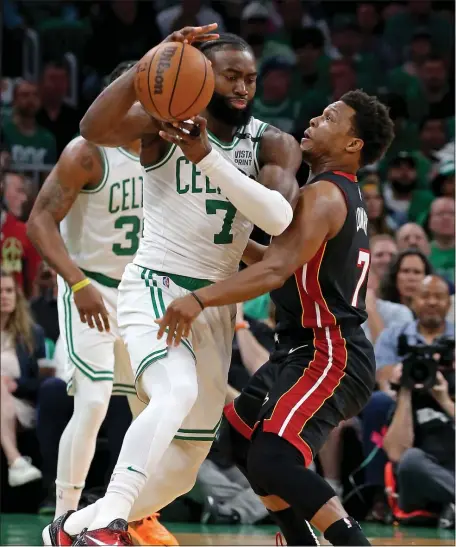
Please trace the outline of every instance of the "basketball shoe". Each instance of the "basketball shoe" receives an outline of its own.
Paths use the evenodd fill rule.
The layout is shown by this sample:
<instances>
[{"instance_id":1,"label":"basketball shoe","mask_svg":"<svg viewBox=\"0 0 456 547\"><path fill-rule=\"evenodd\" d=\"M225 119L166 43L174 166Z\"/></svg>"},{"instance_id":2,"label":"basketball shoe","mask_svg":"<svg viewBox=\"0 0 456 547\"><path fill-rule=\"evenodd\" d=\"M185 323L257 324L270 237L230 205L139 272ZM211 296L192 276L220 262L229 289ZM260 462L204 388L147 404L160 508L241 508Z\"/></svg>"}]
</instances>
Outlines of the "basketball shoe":
<instances>
[{"instance_id":1,"label":"basketball shoe","mask_svg":"<svg viewBox=\"0 0 456 547\"><path fill-rule=\"evenodd\" d=\"M70 510L65 513L59 517L49 525L45 527L42 533L43 544L46 546L69 546L73 545L74 537L69 535L64 529L64 524L67 519L74 511Z\"/></svg>"},{"instance_id":2,"label":"basketball shoe","mask_svg":"<svg viewBox=\"0 0 456 547\"><path fill-rule=\"evenodd\" d=\"M133 539L141 545L153 545L174 546L178 546L179 544L176 539L158 520L159 513L155 513L145 518L131 523L129 526L129 531Z\"/></svg>"},{"instance_id":3,"label":"basketball shoe","mask_svg":"<svg viewBox=\"0 0 456 547\"><path fill-rule=\"evenodd\" d=\"M117 546L132 546L133 544L132 539L128 530L128 523L122 519L115 519L106 527L95 530L90 530L84 529L77 537L72 545L79 546L98 546L102 545Z\"/></svg>"}]
</instances>

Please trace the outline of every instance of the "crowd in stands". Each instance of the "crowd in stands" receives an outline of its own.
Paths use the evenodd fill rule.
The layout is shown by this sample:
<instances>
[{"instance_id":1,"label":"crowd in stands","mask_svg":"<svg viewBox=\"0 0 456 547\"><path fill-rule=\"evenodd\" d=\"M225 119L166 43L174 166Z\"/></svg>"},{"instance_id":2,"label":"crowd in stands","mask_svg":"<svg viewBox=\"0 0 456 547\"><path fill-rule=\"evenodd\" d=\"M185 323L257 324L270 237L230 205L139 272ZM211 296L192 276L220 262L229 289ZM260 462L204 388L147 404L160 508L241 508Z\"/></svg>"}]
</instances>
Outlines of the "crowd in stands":
<instances>
[{"instance_id":1,"label":"crowd in stands","mask_svg":"<svg viewBox=\"0 0 456 547\"><path fill-rule=\"evenodd\" d=\"M253 114L300 139L311 118L346 92L357 87L380 96L389 107L395 126L395 139L383 160L362 170L358 176L369 219L371 263L366 304L369 317L363 328L376 349L378 389L359 418L336 429L318 456L316 467L344 500L370 486L369 511L361 516L386 523L392 517L408 522L411 513L445 527L454 517L454 470L454 357L438 369L434 385L423 391L404 389L401 378L408 362L401 345L404 338L410 346L454 339L455 239L454 50L454 2L426 0L358 2L282 0L249 1L153 0L66 1L4 0L4 31L0 163L2 191L1 216L1 403L2 501L6 491L42 477L44 488L38 496L42 511L51 510L59 437L71 415L72 403L61 377L64 363L59 342L56 275L40 258L27 237L25 224L39 188L67 143L78 133L79 118L104 84L104 77L122 60L137 59L176 28L217 22L220 30L241 34L251 45L258 59L259 79ZM229 523L253 523L267 520L267 512L239 472L214 449L200 471L197 487L187 497L182 518ZM238 328L235 335L227 399L234 398L273 349L273 310L268 295L238 307ZM114 397L101 434L107 441L109 456L102 476L92 474L91 486L102 488L114 463L131 416L123 397ZM25 70L21 47L31 29L39 35L41 65L35 79L21 77ZM341 467L344 441L362 446L361 464L355 460L348 472ZM26 430L36 436L40 449L32 462L21 452L20 439ZM79 62L76 77L69 63L67 53L73 53ZM298 174L301 186L307 181L308 171L304 165ZM70 86L75 85L77 100L70 96ZM118 427L110 427L110 411L113 415ZM261 241L263 235L255 229L254 236ZM347 428L357 433L349 438ZM394 490L400 497L386 495Z\"/></svg>"}]
</instances>

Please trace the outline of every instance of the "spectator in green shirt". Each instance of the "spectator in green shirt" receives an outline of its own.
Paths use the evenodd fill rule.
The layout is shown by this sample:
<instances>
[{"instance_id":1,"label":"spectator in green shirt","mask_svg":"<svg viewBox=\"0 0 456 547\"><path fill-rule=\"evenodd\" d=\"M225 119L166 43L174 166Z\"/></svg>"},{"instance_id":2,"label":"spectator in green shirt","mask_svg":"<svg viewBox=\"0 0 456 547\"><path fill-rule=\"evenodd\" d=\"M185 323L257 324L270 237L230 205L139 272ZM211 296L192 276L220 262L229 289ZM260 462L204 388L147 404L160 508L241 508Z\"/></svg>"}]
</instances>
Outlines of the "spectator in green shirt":
<instances>
[{"instance_id":1,"label":"spectator in green shirt","mask_svg":"<svg viewBox=\"0 0 456 547\"><path fill-rule=\"evenodd\" d=\"M40 166L53 164L56 160L56 142L54 137L50 132L39 125L36 120L36 115L40 107L40 102L37 84L23 80L15 86L13 101L13 113L10 119L5 120L3 124L3 138L12 156L12 164L29 164L33 166Z\"/></svg>"},{"instance_id":2,"label":"spectator in green shirt","mask_svg":"<svg viewBox=\"0 0 456 547\"><path fill-rule=\"evenodd\" d=\"M410 0L407 4L407 9L388 18L385 26L384 37L385 41L396 50L403 53L416 30L424 28L428 31L431 37L433 46L439 53L448 55L453 47L453 40L454 30L450 21L443 15L432 10L432 2L428 0Z\"/></svg>"},{"instance_id":3,"label":"spectator in green shirt","mask_svg":"<svg viewBox=\"0 0 456 547\"><path fill-rule=\"evenodd\" d=\"M455 278L455 204L454 199L447 197L439 197L432 204L429 217L429 230L431 234L431 250L430 261L436 272L440 275L454 284Z\"/></svg>"}]
</instances>

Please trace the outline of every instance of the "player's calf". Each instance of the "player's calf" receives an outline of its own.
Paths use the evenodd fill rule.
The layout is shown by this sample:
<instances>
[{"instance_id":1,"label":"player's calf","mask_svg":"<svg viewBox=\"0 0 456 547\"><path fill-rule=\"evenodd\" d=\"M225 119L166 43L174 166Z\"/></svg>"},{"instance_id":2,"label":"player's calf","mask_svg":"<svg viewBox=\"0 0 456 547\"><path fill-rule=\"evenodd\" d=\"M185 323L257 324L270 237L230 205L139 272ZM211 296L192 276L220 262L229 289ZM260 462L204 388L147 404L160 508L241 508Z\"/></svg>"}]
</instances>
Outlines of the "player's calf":
<instances>
[{"instance_id":1,"label":"player's calf","mask_svg":"<svg viewBox=\"0 0 456 547\"><path fill-rule=\"evenodd\" d=\"M267 433L260 430L254 439L248 456L247 469L255 484L259 486L263 492L280 497L288 503L304 519L315 525L333 545L370 545L357 522L348 516L333 490L324 479L312 471L306 468L303 456L296 448L287 441L275 434Z\"/></svg>"}]
</instances>

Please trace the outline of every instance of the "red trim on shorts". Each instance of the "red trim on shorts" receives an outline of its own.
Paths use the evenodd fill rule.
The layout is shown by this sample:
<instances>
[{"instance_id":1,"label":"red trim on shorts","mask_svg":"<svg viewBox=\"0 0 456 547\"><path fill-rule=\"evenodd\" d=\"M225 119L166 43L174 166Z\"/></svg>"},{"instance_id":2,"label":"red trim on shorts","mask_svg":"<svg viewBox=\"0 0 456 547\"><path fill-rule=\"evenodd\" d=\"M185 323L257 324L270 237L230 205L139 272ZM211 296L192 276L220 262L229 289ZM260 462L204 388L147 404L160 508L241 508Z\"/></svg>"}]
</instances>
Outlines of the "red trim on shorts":
<instances>
[{"instance_id":1,"label":"red trim on shorts","mask_svg":"<svg viewBox=\"0 0 456 547\"><path fill-rule=\"evenodd\" d=\"M233 428L244 437L250 441L253 431L253 429L248 426L242 419L238 414L234 406L234 401L224 406L224 414L227 419Z\"/></svg>"},{"instance_id":2,"label":"red trim on shorts","mask_svg":"<svg viewBox=\"0 0 456 547\"><path fill-rule=\"evenodd\" d=\"M353 182L357 183L358 181L357 176L353 174L344 172L342 171L333 171L334 174L342 176Z\"/></svg>"},{"instance_id":3,"label":"red trim on shorts","mask_svg":"<svg viewBox=\"0 0 456 547\"><path fill-rule=\"evenodd\" d=\"M303 455L306 467L311 463L313 457L310 447L300 436L306 424L335 392L345 374L345 369L347 362L347 353L345 340L341 334L340 327L327 328L314 330L314 357L295 384L284 394L280 397L273 410L271 417L263 421L263 431L277 434L295 446Z\"/></svg>"}]
</instances>

